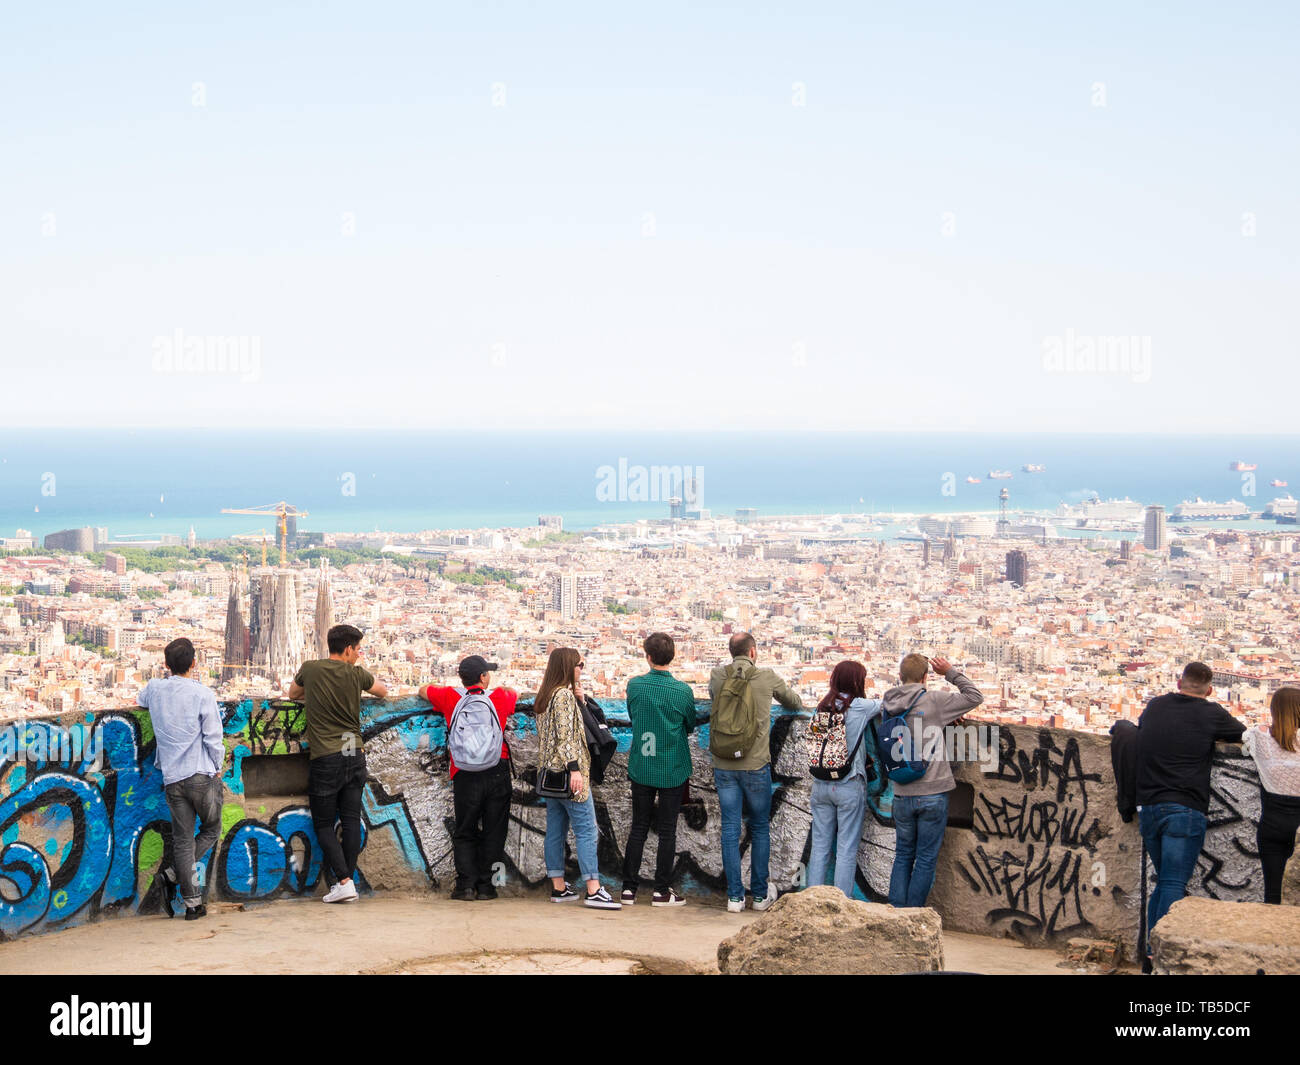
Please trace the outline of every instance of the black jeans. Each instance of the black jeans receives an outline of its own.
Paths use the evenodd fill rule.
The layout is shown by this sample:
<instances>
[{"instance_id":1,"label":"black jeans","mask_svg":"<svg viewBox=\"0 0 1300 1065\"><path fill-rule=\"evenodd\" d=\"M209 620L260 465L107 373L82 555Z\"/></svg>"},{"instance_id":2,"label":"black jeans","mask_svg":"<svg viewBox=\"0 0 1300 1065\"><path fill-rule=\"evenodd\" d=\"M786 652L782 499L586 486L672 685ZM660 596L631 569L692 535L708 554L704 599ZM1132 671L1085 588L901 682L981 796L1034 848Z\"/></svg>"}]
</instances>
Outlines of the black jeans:
<instances>
[{"instance_id":1,"label":"black jeans","mask_svg":"<svg viewBox=\"0 0 1300 1065\"><path fill-rule=\"evenodd\" d=\"M503 860L507 833L512 790L509 763L504 760L493 768L477 772L458 770L453 780L454 824L452 836L457 891L491 886L494 863Z\"/></svg>"},{"instance_id":2,"label":"black jeans","mask_svg":"<svg viewBox=\"0 0 1300 1065\"><path fill-rule=\"evenodd\" d=\"M220 834L223 785L221 776L199 773L165 786L164 790L171 816L173 853L180 892L186 906L197 907L202 901L203 885L197 882L197 863L216 842ZM196 815L201 825L197 841L194 834Z\"/></svg>"},{"instance_id":3,"label":"black jeans","mask_svg":"<svg viewBox=\"0 0 1300 1065\"><path fill-rule=\"evenodd\" d=\"M626 848L623 872L623 885L625 890L636 890L639 884L639 872L642 861L644 847L653 818L658 839L654 885L655 892L666 893L669 889L676 853L676 837L677 821L684 793L685 784L672 788L655 788L630 781L632 792L632 824Z\"/></svg>"},{"instance_id":4,"label":"black jeans","mask_svg":"<svg viewBox=\"0 0 1300 1065\"><path fill-rule=\"evenodd\" d=\"M1264 903L1280 904L1284 869L1294 850L1297 830L1300 826L1300 798L1269 793L1261 788L1261 816L1257 831L1257 843L1264 874Z\"/></svg>"},{"instance_id":5,"label":"black jeans","mask_svg":"<svg viewBox=\"0 0 1300 1065\"><path fill-rule=\"evenodd\" d=\"M360 821L362 793L367 777L364 753L345 754L341 752L312 759L309 765L309 802L313 824L322 854L322 865L330 868L337 880L350 879L353 875L360 849ZM341 826L341 844L335 828L336 818Z\"/></svg>"}]
</instances>

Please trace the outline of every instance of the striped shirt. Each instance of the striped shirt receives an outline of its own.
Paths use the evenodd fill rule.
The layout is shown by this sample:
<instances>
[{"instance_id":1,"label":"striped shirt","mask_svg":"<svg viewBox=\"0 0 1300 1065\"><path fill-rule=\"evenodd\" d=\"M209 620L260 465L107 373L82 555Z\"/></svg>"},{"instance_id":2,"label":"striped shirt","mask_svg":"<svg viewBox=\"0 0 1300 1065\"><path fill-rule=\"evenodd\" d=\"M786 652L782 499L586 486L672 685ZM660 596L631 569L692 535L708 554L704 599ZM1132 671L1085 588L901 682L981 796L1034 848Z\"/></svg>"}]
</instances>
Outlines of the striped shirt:
<instances>
[{"instance_id":1,"label":"striped shirt","mask_svg":"<svg viewBox=\"0 0 1300 1065\"><path fill-rule=\"evenodd\" d=\"M695 701L690 687L672 676L667 670L653 669L647 673L630 679L627 685L627 707L632 727L632 739L628 761L628 776L633 781L646 787L673 788L681 786L692 774L692 762L687 736L694 730L696 723Z\"/></svg>"}]
</instances>

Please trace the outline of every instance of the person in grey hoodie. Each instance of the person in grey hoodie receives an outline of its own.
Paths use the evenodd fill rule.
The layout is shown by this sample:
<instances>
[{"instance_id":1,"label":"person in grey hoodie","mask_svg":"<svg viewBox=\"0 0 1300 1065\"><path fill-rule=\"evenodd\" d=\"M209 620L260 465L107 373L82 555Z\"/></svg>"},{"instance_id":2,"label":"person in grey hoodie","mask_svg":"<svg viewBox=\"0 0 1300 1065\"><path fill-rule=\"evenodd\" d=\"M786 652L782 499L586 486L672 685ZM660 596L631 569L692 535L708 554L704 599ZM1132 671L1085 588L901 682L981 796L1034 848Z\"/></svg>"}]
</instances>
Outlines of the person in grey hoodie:
<instances>
[{"instance_id":1,"label":"person in grey hoodie","mask_svg":"<svg viewBox=\"0 0 1300 1065\"><path fill-rule=\"evenodd\" d=\"M930 659L915 653L906 655L900 664L900 685L888 690L883 697L885 715L896 715L912 705L908 719L909 729L920 729L920 750L927 763L925 775L908 784L893 783L893 815L896 831L896 850L889 888L889 903L896 907L923 907L931 888L946 826L950 792L955 788L943 730L983 701L983 693L962 673L941 657ZM934 692L927 690L924 683L931 667L958 690L954 692Z\"/></svg>"}]
</instances>

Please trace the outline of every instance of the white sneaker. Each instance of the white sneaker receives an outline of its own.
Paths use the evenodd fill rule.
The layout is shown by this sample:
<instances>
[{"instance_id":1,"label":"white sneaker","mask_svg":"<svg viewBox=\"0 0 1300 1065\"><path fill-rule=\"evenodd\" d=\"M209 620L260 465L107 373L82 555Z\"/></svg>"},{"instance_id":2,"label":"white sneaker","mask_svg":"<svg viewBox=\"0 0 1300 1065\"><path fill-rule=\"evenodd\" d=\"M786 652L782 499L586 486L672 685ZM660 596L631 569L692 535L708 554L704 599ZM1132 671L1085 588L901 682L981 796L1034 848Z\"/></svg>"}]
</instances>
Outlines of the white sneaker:
<instances>
[{"instance_id":1,"label":"white sneaker","mask_svg":"<svg viewBox=\"0 0 1300 1065\"><path fill-rule=\"evenodd\" d=\"M349 881L336 883L321 900L326 903L338 903L354 901L359 897L353 881Z\"/></svg>"},{"instance_id":2,"label":"white sneaker","mask_svg":"<svg viewBox=\"0 0 1300 1065\"><path fill-rule=\"evenodd\" d=\"M777 901L778 895L775 885L769 884L766 898L762 899L755 898L753 904L753 909L757 912L762 912L768 909Z\"/></svg>"},{"instance_id":3,"label":"white sneaker","mask_svg":"<svg viewBox=\"0 0 1300 1065\"><path fill-rule=\"evenodd\" d=\"M727 905L728 912L735 913L743 912L745 908L745 900L743 897L739 899L734 899L728 898Z\"/></svg>"}]
</instances>

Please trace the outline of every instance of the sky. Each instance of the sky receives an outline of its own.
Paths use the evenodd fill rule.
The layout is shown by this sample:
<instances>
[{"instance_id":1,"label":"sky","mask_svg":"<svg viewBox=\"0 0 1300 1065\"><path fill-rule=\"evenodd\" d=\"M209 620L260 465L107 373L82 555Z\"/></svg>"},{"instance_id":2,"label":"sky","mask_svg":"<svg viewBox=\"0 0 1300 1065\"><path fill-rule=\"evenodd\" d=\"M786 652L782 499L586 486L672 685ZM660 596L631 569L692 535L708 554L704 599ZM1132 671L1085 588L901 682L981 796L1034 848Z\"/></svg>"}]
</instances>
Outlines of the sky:
<instances>
[{"instance_id":1,"label":"sky","mask_svg":"<svg viewBox=\"0 0 1300 1065\"><path fill-rule=\"evenodd\" d=\"M0 320L5 426L456 428L637 429L1290 432L1300 369L1296 324L1300 79L1294 4L1042 3L262 4L25 5L6 13L0 80Z\"/></svg>"}]
</instances>

